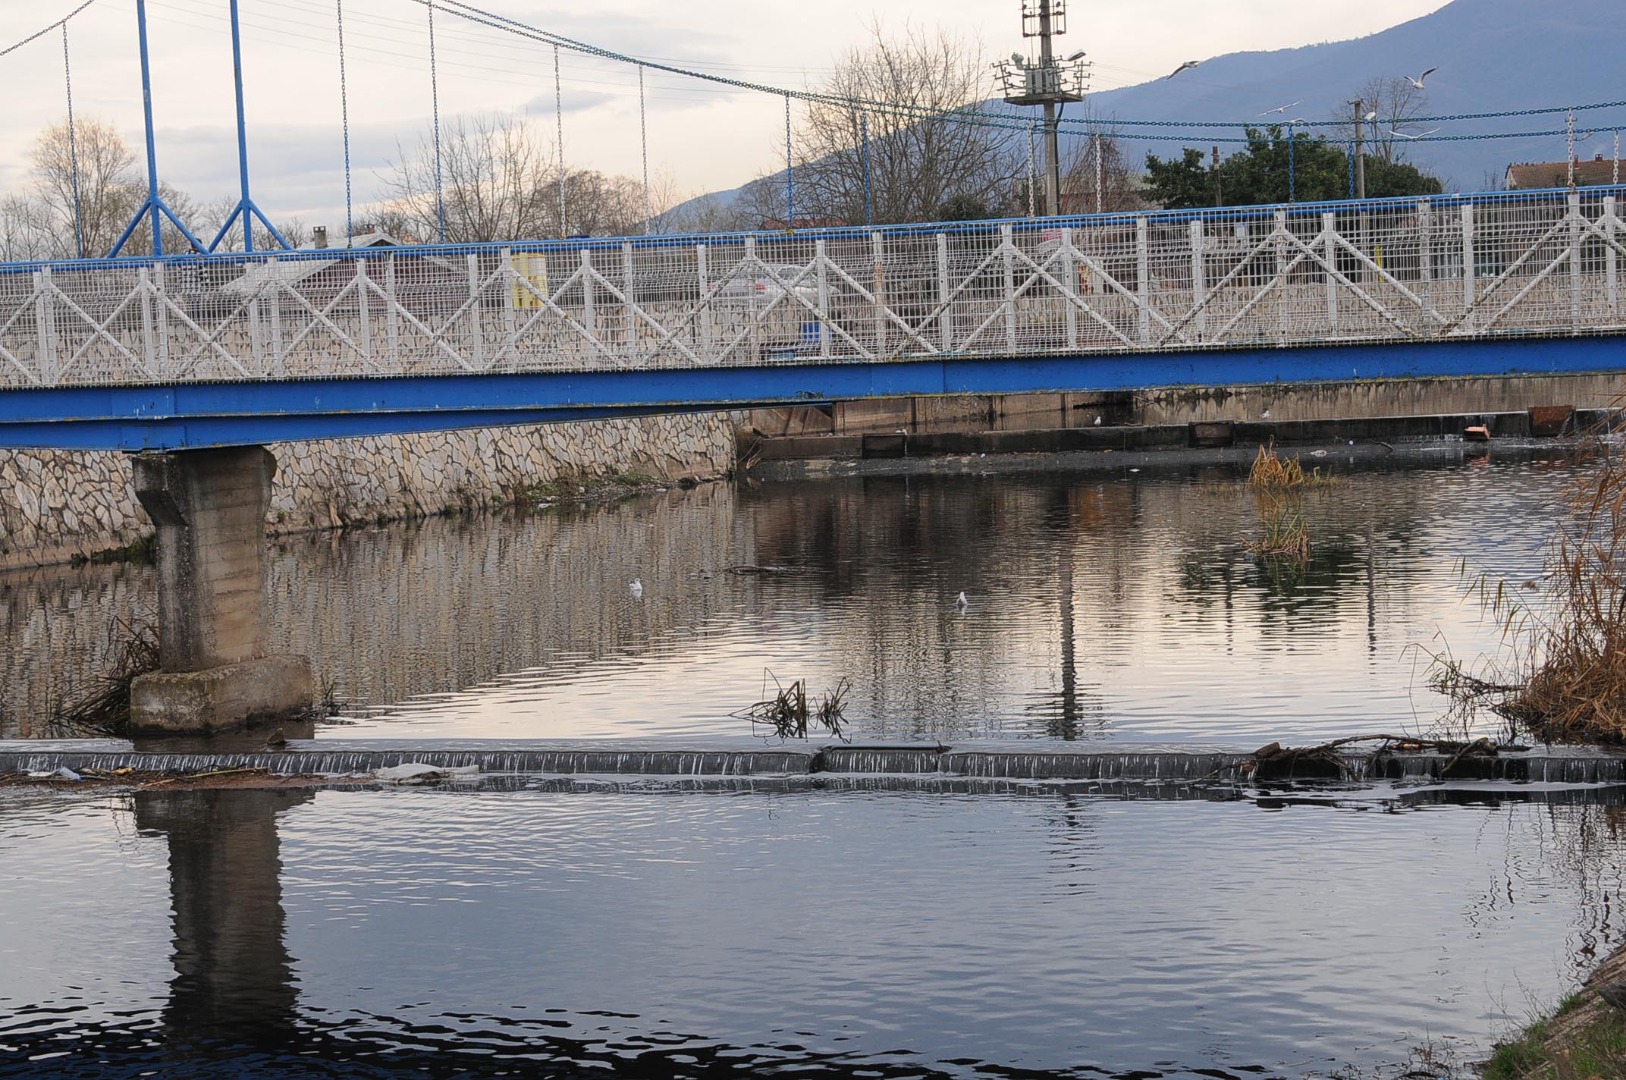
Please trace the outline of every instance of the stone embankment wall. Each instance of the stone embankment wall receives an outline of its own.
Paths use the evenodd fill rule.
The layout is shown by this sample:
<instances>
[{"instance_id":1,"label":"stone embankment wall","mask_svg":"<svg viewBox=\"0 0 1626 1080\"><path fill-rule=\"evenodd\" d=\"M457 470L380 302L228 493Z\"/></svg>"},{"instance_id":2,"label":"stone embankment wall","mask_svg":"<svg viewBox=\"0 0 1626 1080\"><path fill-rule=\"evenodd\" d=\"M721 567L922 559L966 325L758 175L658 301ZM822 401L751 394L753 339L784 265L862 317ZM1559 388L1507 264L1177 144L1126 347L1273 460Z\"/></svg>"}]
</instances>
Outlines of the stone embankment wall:
<instances>
[{"instance_id":1,"label":"stone embankment wall","mask_svg":"<svg viewBox=\"0 0 1626 1080\"><path fill-rule=\"evenodd\" d=\"M727 413L433 433L271 445L279 464L267 524L273 531L288 532L337 527L356 522L431 514L458 506L484 505L560 479L598 480L628 473L668 480L717 477L733 466L733 422ZM0 451L0 567L44 564L129 544L151 533L151 524L135 498L129 456L110 452Z\"/></svg>"},{"instance_id":2,"label":"stone embankment wall","mask_svg":"<svg viewBox=\"0 0 1626 1080\"><path fill-rule=\"evenodd\" d=\"M1578 374L1493 376L1275 384L1214 388L1172 388L1118 392L907 397L838 403L830 407L799 407L756 410L746 415L746 429L763 438L827 435L1048 430L1106 425L1178 425L1198 422L1274 420L1289 421L1522 412L1534 406L1571 406L1581 410L1620 408L1626 380L1619 372Z\"/></svg>"}]
</instances>

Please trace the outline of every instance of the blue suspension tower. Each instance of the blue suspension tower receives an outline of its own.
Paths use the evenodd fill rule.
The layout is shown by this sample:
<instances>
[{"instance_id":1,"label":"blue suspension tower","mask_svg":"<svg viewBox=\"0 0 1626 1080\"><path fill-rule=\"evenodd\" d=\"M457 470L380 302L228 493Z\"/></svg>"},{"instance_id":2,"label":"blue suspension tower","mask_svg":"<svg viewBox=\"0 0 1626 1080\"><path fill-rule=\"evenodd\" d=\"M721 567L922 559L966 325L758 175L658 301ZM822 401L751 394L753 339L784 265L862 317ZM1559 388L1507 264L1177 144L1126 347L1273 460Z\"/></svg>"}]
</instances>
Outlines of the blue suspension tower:
<instances>
[{"instance_id":1,"label":"blue suspension tower","mask_svg":"<svg viewBox=\"0 0 1626 1080\"><path fill-rule=\"evenodd\" d=\"M161 197L158 186L154 134L145 0L136 0L139 48L142 79L148 185L148 195L108 254L110 258L118 256L129 239L144 218L150 218L152 234L152 253L155 258L163 256L162 223L165 217L179 229L195 251L204 251L203 246Z\"/></svg>"},{"instance_id":2,"label":"blue suspension tower","mask_svg":"<svg viewBox=\"0 0 1626 1080\"><path fill-rule=\"evenodd\" d=\"M230 0L230 17L232 38L240 183L240 198L212 242L206 248L161 197L158 185L145 0L136 0L136 8L142 81L148 188L148 195L108 254L116 258L144 219L151 221L153 257L163 257L162 225L166 218L180 231L193 250L201 253L214 251L237 221L242 220L245 252L253 252L253 219L258 218L276 243L286 250L292 246L251 199L248 173L238 0Z\"/></svg>"},{"instance_id":3,"label":"blue suspension tower","mask_svg":"<svg viewBox=\"0 0 1626 1080\"><path fill-rule=\"evenodd\" d=\"M230 0L230 19L232 43L240 181L240 198L207 249L211 252L215 251L235 222L241 217L245 253L253 252L253 219L257 218L265 228L274 242L284 250L290 249L291 245L254 202L250 194L246 134L238 0Z\"/></svg>"}]
</instances>

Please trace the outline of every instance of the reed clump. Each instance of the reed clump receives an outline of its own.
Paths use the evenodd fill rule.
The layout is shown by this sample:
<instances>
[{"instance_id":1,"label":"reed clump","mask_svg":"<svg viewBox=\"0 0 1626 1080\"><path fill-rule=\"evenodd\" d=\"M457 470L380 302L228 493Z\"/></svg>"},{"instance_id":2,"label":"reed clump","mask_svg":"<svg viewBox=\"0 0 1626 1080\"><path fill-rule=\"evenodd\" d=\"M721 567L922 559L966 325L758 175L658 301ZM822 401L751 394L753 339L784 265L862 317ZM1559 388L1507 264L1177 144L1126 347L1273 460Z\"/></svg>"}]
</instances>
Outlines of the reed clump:
<instances>
[{"instance_id":1,"label":"reed clump","mask_svg":"<svg viewBox=\"0 0 1626 1080\"><path fill-rule=\"evenodd\" d=\"M1257 500L1263 531L1258 538L1243 538L1244 547L1253 555L1306 562L1310 559L1310 539L1301 499L1293 497L1262 496Z\"/></svg>"},{"instance_id":2,"label":"reed clump","mask_svg":"<svg viewBox=\"0 0 1626 1080\"><path fill-rule=\"evenodd\" d=\"M1482 605L1499 620L1509 657L1500 663L1483 663L1474 671L1448 655L1434 655L1429 684L1452 699L1454 708L1466 713L1481 707L1505 719L1513 728L1548 742L1626 745L1626 462L1619 450L1600 443L1595 446L1594 468L1572 488L1570 522L1559 529L1550 547L1545 574L1520 591L1479 578L1474 585Z\"/></svg>"},{"instance_id":3,"label":"reed clump","mask_svg":"<svg viewBox=\"0 0 1626 1080\"><path fill-rule=\"evenodd\" d=\"M781 739L806 738L811 724L835 737L844 739L844 711L846 695L851 687L847 678L840 679L834 688L815 698L810 698L805 680L798 679L784 687L770 671L766 677L774 682L775 692L734 715L749 720L754 729L765 728Z\"/></svg>"},{"instance_id":4,"label":"reed clump","mask_svg":"<svg viewBox=\"0 0 1626 1080\"><path fill-rule=\"evenodd\" d=\"M1310 538L1303 505L1302 493L1306 486L1323 482L1317 469L1307 476L1297 456L1285 460L1278 454L1273 442L1261 446L1251 468L1247 484L1255 492L1257 507L1263 530L1259 537L1243 539L1244 548L1256 556L1305 562L1310 559Z\"/></svg>"}]
</instances>

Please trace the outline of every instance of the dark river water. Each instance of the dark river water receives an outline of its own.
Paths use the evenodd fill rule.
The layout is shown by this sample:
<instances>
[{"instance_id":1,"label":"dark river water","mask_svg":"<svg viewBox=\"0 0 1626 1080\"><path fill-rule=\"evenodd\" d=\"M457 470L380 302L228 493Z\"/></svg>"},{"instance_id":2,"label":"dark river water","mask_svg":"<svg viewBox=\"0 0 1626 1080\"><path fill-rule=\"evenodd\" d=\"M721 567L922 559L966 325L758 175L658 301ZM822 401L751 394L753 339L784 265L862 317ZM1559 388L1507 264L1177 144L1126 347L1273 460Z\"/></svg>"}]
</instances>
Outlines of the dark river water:
<instances>
[{"instance_id":1,"label":"dark river water","mask_svg":"<svg viewBox=\"0 0 1626 1080\"><path fill-rule=\"evenodd\" d=\"M1420 1052L1468 1062L1571 986L1620 942L1626 790L1508 786L1386 787L1293 795L1185 786L990 783L952 792L722 780L707 784L532 777L503 790L0 792L0 1076L437 1076L1268 1077L1400 1075ZM1539 577L1572 465L1499 450L1490 460L1445 452L1408 470L1341 469L1345 479L1305 498L1313 548L1308 566L1264 564L1246 553L1263 512L1234 469L878 478L790 486L706 487L602 505L284 541L274 555L270 602L280 648L306 652L347 709L316 737L742 739L766 678L849 685L846 716L858 739L1088 740L1242 746L1437 726L1441 703L1425 688L1419 650L1494 655L1500 639L1464 586L1481 573L1517 588ZM0 577L3 734L44 735L49 711L106 664L113 622L152 610L151 571L122 565Z\"/></svg>"}]
</instances>

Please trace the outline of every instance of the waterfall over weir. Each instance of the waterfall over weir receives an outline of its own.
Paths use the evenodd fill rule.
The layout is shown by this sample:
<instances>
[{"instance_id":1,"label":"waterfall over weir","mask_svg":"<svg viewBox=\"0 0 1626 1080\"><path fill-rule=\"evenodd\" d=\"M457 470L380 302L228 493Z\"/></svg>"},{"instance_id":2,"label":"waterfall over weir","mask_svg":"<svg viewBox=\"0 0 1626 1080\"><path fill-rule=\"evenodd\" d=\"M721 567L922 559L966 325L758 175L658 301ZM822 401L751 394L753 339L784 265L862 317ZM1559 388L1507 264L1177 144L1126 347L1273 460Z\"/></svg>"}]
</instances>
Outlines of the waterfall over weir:
<instances>
[{"instance_id":1,"label":"waterfall over weir","mask_svg":"<svg viewBox=\"0 0 1626 1080\"><path fill-rule=\"evenodd\" d=\"M262 770L275 775L356 776L407 763L450 769L476 768L483 774L535 776L592 775L642 777L898 777L1028 781L1168 782L1186 784L1288 781L1310 779L1351 782L1452 780L1573 784L1626 784L1626 755L1587 749L1528 749L1487 756L1455 756L1438 753L1352 752L1339 756L1336 771L1324 763L1269 760L1256 766L1251 753L1213 748L1172 749L1137 746L994 744L825 745L794 748L739 744L698 748L624 744L573 744L491 741L297 740L284 749L218 753L139 750L121 740L0 741L0 773L46 773L61 769L110 773L120 770L180 775L229 770Z\"/></svg>"}]
</instances>

